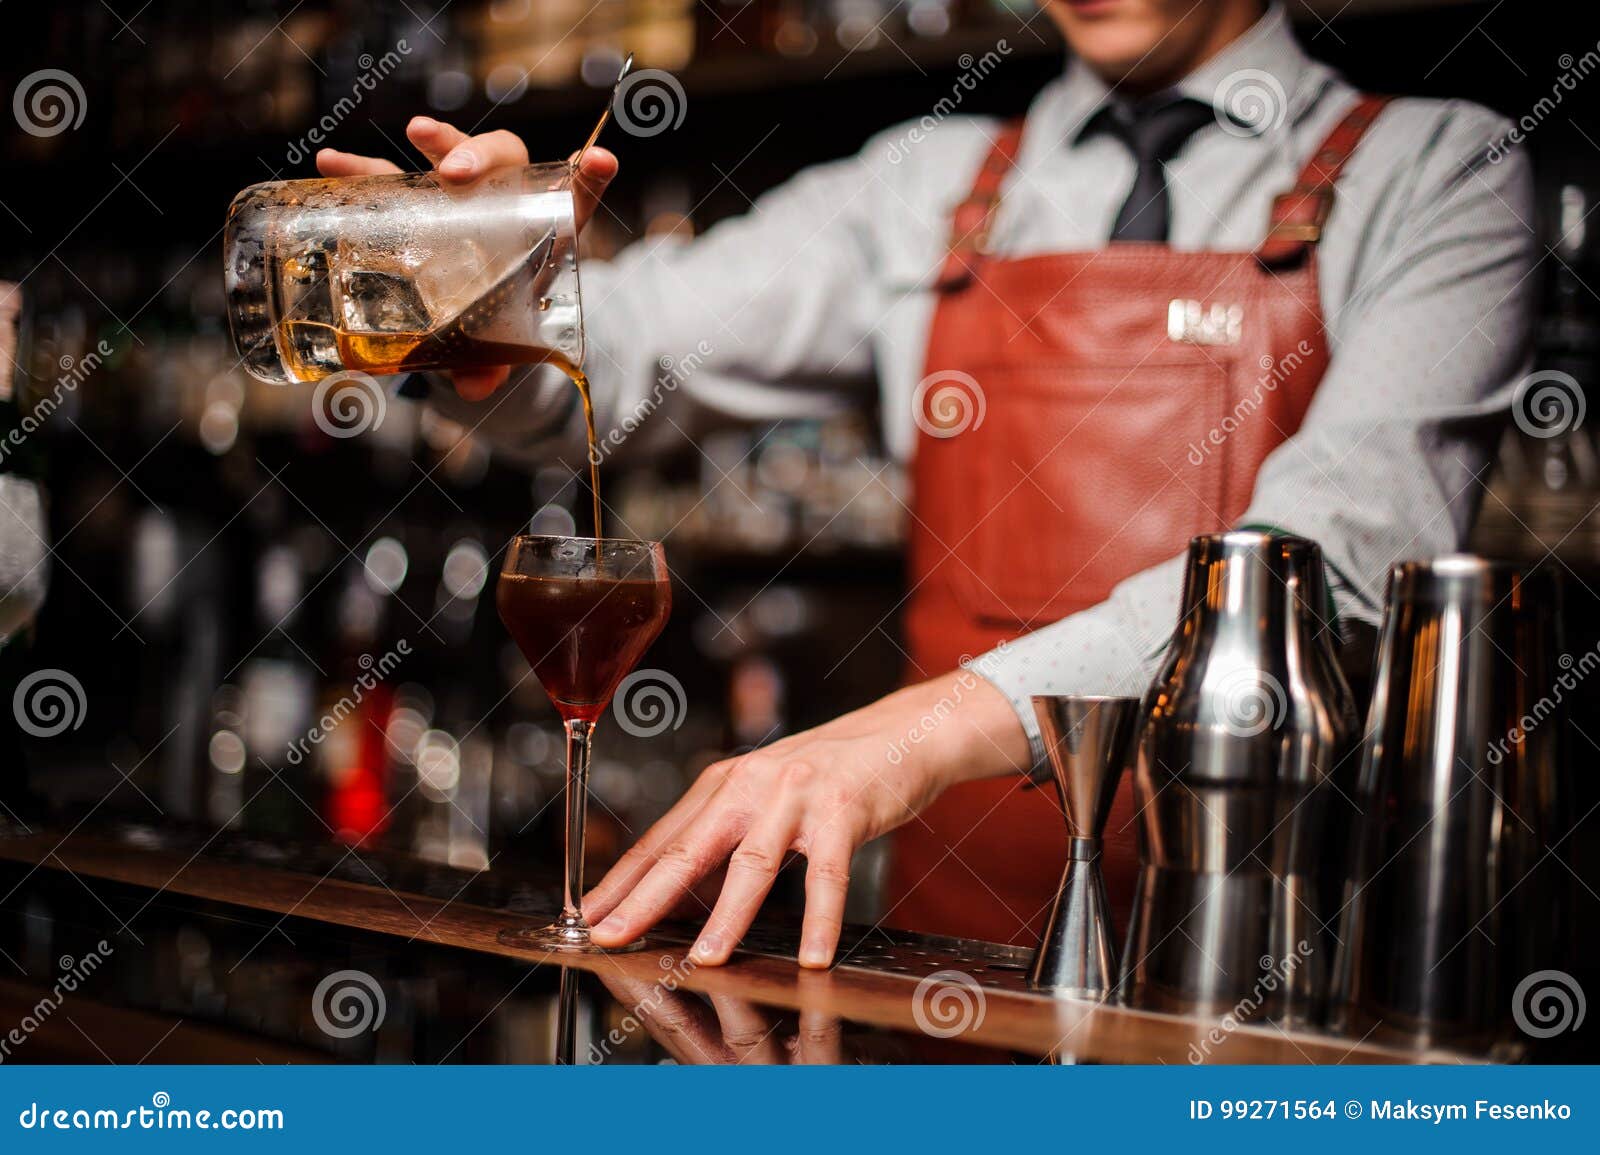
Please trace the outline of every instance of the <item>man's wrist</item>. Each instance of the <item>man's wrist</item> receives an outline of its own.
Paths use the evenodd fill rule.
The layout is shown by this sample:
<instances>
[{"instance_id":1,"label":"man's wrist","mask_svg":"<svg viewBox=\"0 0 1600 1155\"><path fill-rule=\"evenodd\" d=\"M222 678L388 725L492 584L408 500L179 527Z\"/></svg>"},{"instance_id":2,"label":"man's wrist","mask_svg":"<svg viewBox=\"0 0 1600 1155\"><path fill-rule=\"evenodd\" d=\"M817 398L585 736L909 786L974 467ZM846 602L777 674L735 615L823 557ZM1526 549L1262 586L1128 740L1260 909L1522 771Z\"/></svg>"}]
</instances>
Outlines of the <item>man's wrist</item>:
<instances>
[{"instance_id":1,"label":"man's wrist","mask_svg":"<svg viewBox=\"0 0 1600 1155\"><path fill-rule=\"evenodd\" d=\"M1029 769L1033 759L1027 733L1008 698L975 670L965 667L950 674L935 678L904 691L909 721L899 754L902 758L921 745L924 768L940 790L968 781L1003 776Z\"/></svg>"}]
</instances>

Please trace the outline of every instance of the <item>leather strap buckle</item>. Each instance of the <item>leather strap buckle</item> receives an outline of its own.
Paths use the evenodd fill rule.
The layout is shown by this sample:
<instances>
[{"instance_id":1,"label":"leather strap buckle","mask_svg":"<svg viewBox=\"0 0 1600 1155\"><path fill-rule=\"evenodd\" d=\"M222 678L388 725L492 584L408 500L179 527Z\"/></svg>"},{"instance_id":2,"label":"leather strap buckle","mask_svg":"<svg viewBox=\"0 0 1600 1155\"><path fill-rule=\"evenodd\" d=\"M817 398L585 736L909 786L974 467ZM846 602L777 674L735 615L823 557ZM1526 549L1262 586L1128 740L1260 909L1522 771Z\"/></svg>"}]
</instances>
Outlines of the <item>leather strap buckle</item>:
<instances>
[{"instance_id":1,"label":"leather strap buckle","mask_svg":"<svg viewBox=\"0 0 1600 1155\"><path fill-rule=\"evenodd\" d=\"M993 227L995 210L998 204L998 197L995 203L991 205L981 224L970 238L970 249L976 255L987 257L993 254L990 245Z\"/></svg>"},{"instance_id":2,"label":"leather strap buckle","mask_svg":"<svg viewBox=\"0 0 1600 1155\"><path fill-rule=\"evenodd\" d=\"M993 211L993 200L989 198L972 198L959 204L952 216L950 235L947 245L948 251L968 251L981 250L987 243Z\"/></svg>"},{"instance_id":3,"label":"leather strap buckle","mask_svg":"<svg viewBox=\"0 0 1600 1155\"><path fill-rule=\"evenodd\" d=\"M1362 95L1335 127L1302 170L1291 190L1274 198L1266 237L1256 251L1257 260L1269 268L1301 262L1320 240L1334 205L1334 189L1343 169L1365 133L1389 101L1387 96Z\"/></svg>"},{"instance_id":4,"label":"leather strap buckle","mask_svg":"<svg viewBox=\"0 0 1600 1155\"><path fill-rule=\"evenodd\" d=\"M1310 189L1297 188L1274 198L1271 215L1270 237L1278 240L1311 243L1318 243L1332 211L1334 197L1328 188Z\"/></svg>"},{"instance_id":5,"label":"leather strap buckle","mask_svg":"<svg viewBox=\"0 0 1600 1155\"><path fill-rule=\"evenodd\" d=\"M1320 241L1334 204L1332 186L1320 187L1298 187L1274 198L1267 235L1256 251L1257 258L1266 266L1286 265L1301 260L1309 250Z\"/></svg>"},{"instance_id":6,"label":"leather strap buckle","mask_svg":"<svg viewBox=\"0 0 1600 1155\"><path fill-rule=\"evenodd\" d=\"M1274 228L1273 239L1302 243L1316 243L1320 241L1324 222L1292 223L1286 222Z\"/></svg>"}]
</instances>

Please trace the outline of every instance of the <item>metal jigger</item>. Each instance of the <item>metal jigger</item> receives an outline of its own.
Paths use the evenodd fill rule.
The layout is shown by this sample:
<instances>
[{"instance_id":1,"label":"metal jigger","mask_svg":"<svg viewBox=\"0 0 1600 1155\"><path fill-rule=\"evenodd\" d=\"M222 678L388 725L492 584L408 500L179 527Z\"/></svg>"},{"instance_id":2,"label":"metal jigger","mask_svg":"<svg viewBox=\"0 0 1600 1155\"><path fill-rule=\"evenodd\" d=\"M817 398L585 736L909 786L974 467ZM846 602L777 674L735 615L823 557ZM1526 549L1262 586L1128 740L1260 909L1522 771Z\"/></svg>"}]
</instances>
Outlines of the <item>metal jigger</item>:
<instances>
[{"instance_id":1,"label":"metal jigger","mask_svg":"<svg viewBox=\"0 0 1600 1155\"><path fill-rule=\"evenodd\" d=\"M1138 697L1060 696L1038 695L1031 699L1057 784L1069 832L1069 857L1030 977L1030 985L1068 998L1103 999L1116 985L1118 968L1108 901L1100 860L1102 839L1119 780L1131 754L1139 713Z\"/></svg>"}]
</instances>

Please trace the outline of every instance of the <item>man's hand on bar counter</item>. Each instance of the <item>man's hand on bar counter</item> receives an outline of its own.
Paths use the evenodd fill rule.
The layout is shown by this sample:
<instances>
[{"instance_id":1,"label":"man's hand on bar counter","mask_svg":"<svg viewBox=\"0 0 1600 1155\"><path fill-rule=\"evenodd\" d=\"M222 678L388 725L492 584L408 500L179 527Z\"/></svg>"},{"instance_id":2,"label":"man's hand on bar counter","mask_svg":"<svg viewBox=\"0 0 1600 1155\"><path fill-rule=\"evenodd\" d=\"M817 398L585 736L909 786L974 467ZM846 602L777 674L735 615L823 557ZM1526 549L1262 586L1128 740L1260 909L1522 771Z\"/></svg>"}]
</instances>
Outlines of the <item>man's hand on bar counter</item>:
<instances>
[{"instance_id":1,"label":"man's hand on bar counter","mask_svg":"<svg viewBox=\"0 0 1600 1155\"><path fill-rule=\"evenodd\" d=\"M954 673L906 688L826 724L707 768L684 795L585 897L583 908L596 944L614 948L635 939L668 914L707 876L727 862L726 880L691 954L697 964L723 964L750 926L790 850L807 857L806 898L799 961L804 967L823 968L831 963L841 931L852 855L858 847L911 820L952 784L1018 772L1029 764L1029 744L1012 705L985 680Z\"/></svg>"},{"instance_id":2,"label":"man's hand on bar counter","mask_svg":"<svg viewBox=\"0 0 1600 1155\"><path fill-rule=\"evenodd\" d=\"M496 168L529 164L529 153L523 139L503 129L472 137L453 126L421 115L409 122L405 133L412 144L431 162L442 179L465 184ZM596 145L585 153L573 184L576 226L580 232L594 213L607 186L617 173L619 163L613 153ZM389 160L323 148L316 156L317 171L328 178L397 173L403 170ZM458 393L466 400L483 400L508 380L508 366L489 369L456 371L451 375Z\"/></svg>"}]
</instances>

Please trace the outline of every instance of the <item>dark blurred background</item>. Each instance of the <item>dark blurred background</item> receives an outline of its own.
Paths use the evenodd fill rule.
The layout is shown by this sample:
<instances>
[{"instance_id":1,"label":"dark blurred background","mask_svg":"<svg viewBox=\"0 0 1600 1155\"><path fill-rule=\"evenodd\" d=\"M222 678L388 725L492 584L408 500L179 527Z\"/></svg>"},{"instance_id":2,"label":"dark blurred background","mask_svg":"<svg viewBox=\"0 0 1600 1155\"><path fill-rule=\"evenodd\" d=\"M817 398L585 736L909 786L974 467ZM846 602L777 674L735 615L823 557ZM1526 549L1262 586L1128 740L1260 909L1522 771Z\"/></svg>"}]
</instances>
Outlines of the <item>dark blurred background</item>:
<instances>
[{"instance_id":1,"label":"dark blurred background","mask_svg":"<svg viewBox=\"0 0 1600 1155\"><path fill-rule=\"evenodd\" d=\"M1017 113L1063 63L1051 23L1026 0L425 0L182 1L92 0L0 7L6 94L42 68L70 74L83 117L68 130L0 132L0 277L23 282L33 318L32 376L82 376L38 438L52 552L48 599L3 654L12 671L65 670L84 688L78 727L23 741L32 787L78 808L241 827L277 839L365 840L473 870L507 851L554 858L559 844L559 724L496 619L490 595L504 541L527 523L567 529L583 495L570 468L552 466L530 477L454 426L396 398L371 434L333 439L312 422L309 389L264 386L238 368L223 318L219 237L229 198L250 182L312 174L307 131L383 59L394 61L326 143L414 165L402 128L413 113L523 134L535 159L564 157L587 133L624 50L679 77L689 97L683 127L648 138L611 136L624 168L586 242L593 258L660 230L701 230L808 164L852 153L873 131L926 113L1001 36L1011 52L963 101L962 112ZM666 532L679 591L672 625L645 661L683 687L663 732L640 737L606 720L598 737L591 847L606 860L667 807L702 766L725 753L817 722L891 689L901 668L894 612L901 592L902 481L866 415L721 434L676 460L609 475L607 501L639 532ZM1521 119L1560 87L1563 99L1528 132L1548 237L1568 236L1541 261L1547 355L1591 373L1599 287L1583 226L1600 179L1600 21L1586 4L1327 0L1289 5L1306 48L1373 90L1469 98ZM1600 495L1585 430L1579 439L1511 439L1483 533L1500 550L1590 567L1600 556L1587 516ZM287 754L369 666L404 641L410 651L384 684L300 760ZM876 496L850 500L878 472Z\"/></svg>"}]
</instances>

